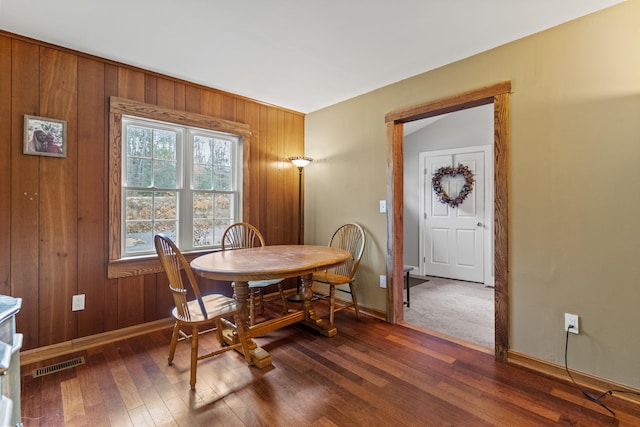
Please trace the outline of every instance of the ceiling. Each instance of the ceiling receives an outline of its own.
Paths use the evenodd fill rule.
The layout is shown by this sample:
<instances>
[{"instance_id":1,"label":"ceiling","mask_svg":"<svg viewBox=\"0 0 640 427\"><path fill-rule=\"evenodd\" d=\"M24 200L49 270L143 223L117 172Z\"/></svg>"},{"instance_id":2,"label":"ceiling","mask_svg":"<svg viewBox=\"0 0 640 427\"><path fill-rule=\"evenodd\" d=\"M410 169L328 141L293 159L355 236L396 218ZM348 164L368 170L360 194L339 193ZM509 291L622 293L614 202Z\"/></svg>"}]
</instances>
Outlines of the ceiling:
<instances>
[{"instance_id":1,"label":"ceiling","mask_svg":"<svg viewBox=\"0 0 640 427\"><path fill-rule=\"evenodd\" d=\"M88 1L84 0L0 0L0 29L146 69L304 113L308 113L540 31L617 3L623 0L401 0L141 0Z\"/></svg>"}]
</instances>

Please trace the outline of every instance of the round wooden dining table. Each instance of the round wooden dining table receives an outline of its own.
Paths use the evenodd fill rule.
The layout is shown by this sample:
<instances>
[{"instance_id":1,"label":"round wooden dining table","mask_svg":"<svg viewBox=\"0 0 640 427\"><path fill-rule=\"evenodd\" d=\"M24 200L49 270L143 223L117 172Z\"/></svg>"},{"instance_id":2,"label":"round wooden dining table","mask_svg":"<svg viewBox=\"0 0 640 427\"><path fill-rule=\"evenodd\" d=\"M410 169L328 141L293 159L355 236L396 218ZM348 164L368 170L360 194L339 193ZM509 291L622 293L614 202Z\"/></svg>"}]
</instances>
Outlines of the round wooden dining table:
<instances>
[{"instance_id":1,"label":"round wooden dining table","mask_svg":"<svg viewBox=\"0 0 640 427\"><path fill-rule=\"evenodd\" d=\"M311 301L313 296L312 285L312 273L338 266L348 260L352 256L348 251L328 246L304 245L273 245L261 247L229 250L210 253L196 258L191 262L192 269L204 278L234 282L236 299L241 307L241 324L237 327L242 327L248 337L256 337L277 329L299 322L308 326L327 336L334 336L337 332L336 328L316 316ZM291 277L301 277L300 293L302 298L300 310L291 310L285 315L249 326L248 317L248 281ZM261 368L271 365L271 356L251 340L251 357L254 365ZM231 342L237 339L231 334L225 334L225 339Z\"/></svg>"}]
</instances>

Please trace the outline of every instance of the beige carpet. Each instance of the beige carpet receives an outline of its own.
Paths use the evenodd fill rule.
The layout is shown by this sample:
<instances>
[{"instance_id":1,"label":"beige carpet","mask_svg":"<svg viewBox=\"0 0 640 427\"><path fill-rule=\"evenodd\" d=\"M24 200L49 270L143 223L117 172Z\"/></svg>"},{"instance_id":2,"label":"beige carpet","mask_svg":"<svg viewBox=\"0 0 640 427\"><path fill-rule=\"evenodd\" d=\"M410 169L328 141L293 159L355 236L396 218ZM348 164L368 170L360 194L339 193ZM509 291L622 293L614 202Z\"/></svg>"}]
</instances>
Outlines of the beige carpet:
<instances>
[{"instance_id":1,"label":"beige carpet","mask_svg":"<svg viewBox=\"0 0 640 427\"><path fill-rule=\"evenodd\" d=\"M409 308L404 307L404 320L409 323L466 341L490 348L494 348L494 289L478 283L466 282L434 277L426 277L426 281L410 287L411 304ZM419 279L411 277L411 282L415 283Z\"/></svg>"}]
</instances>

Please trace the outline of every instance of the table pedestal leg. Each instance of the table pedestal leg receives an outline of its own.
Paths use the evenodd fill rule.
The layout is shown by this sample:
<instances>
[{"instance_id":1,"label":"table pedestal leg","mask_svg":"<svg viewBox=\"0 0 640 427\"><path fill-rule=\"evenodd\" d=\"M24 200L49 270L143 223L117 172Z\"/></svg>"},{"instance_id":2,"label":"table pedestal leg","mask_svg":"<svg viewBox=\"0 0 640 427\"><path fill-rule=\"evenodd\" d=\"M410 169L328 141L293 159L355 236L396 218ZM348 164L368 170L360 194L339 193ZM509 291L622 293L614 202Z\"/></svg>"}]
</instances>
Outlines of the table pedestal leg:
<instances>
[{"instance_id":1,"label":"table pedestal leg","mask_svg":"<svg viewBox=\"0 0 640 427\"><path fill-rule=\"evenodd\" d=\"M259 368L263 368L272 364L272 359L269 353L255 344L251 337L248 314L248 282L234 282L234 291L235 297L240 308L237 325L235 326L239 329L242 328L244 335L249 342L250 359L252 364ZM229 344L237 343L239 338L233 330L227 330L223 331L223 339Z\"/></svg>"},{"instance_id":2,"label":"table pedestal leg","mask_svg":"<svg viewBox=\"0 0 640 427\"><path fill-rule=\"evenodd\" d=\"M301 290L300 294L302 295L302 309L304 313L304 319L302 323L311 328L328 337L336 336L337 332L337 329L321 319L317 317L314 309L311 303L313 296L312 283L313 285L312 274L301 276Z\"/></svg>"},{"instance_id":3,"label":"table pedestal leg","mask_svg":"<svg viewBox=\"0 0 640 427\"><path fill-rule=\"evenodd\" d=\"M313 297L312 284L312 274L301 276L301 286L302 306L301 310L287 314L278 318L259 323L253 326L249 326L248 309L248 282L234 282L235 297L240 307L240 311L236 327L242 330L249 343L251 363L260 369L272 365L272 359L270 354L255 343L251 338L295 323L300 322L326 336L331 337L337 335L337 328L317 317L311 302ZM226 343L230 344L237 343L239 338L235 331L229 329L222 332Z\"/></svg>"}]
</instances>

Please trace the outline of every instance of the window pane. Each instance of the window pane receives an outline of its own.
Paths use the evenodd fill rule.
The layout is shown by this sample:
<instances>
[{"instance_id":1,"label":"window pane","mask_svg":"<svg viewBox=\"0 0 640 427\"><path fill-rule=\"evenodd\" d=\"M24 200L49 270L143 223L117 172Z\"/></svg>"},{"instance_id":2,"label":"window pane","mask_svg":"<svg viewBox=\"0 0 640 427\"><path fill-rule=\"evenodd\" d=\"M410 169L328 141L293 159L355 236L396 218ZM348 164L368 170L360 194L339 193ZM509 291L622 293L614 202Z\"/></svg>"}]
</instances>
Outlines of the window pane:
<instances>
[{"instance_id":1,"label":"window pane","mask_svg":"<svg viewBox=\"0 0 640 427\"><path fill-rule=\"evenodd\" d=\"M208 246L212 246L214 243L214 235L213 220L205 220L201 219L197 220L194 219L193 224L193 244L194 248L196 248Z\"/></svg>"},{"instance_id":2,"label":"window pane","mask_svg":"<svg viewBox=\"0 0 640 427\"><path fill-rule=\"evenodd\" d=\"M213 172L213 168L211 164L193 164L193 170L192 185L194 190L213 190L212 180Z\"/></svg>"},{"instance_id":3,"label":"window pane","mask_svg":"<svg viewBox=\"0 0 640 427\"><path fill-rule=\"evenodd\" d=\"M126 224L126 253L141 252L145 252L150 250L153 248L152 237L152 223L149 221L128 221Z\"/></svg>"},{"instance_id":4,"label":"window pane","mask_svg":"<svg viewBox=\"0 0 640 427\"><path fill-rule=\"evenodd\" d=\"M228 226L234 223L235 213L234 200L234 196L230 194L216 194L214 198L215 226L215 244L220 244L222 235Z\"/></svg>"},{"instance_id":5,"label":"window pane","mask_svg":"<svg viewBox=\"0 0 640 427\"><path fill-rule=\"evenodd\" d=\"M141 187L151 187L151 179L152 175L151 171L152 165L152 160L138 157L129 157L127 160L127 171L126 184L130 186Z\"/></svg>"},{"instance_id":6,"label":"window pane","mask_svg":"<svg viewBox=\"0 0 640 427\"><path fill-rule=\"evenodd\" d=\"M193 193L193 219L199 219L203 218L212 219L213 217L213 193Z\"/></svg>"},{"instance_id":7,"label":"window pane","mask_svg":"<svg viewBox=\"0 0 640 427\"><path fill-rule=\"evenodd\" d=\"M214 186L216 190L225 191L230 191L232 188L232 176L230 168L219 167L215 169L214 174Z\"/></svg>"},{"instance_id":8,"label":"window pane","mask_svg":"<svg viewBox=\"0 0 640 427\"><path fill-rule=\"evenodd\" d=\"M155 130L154 135L154 158L159 159L176 161L176 144L177 136L176 132L170 131L159 130Z\"/></svg>"},{"instance_id":9,"label":"window pane","mask_svg":"<svg viewBox=\"0 0 640 427\"><path fill-rule=\"evenodd\" d=\"M154 214L154 220L163 220L170 219L176 221L177 217L178 208L177 193L173 192L154 192L155 201L154 202L155 209Z\"/></svg>"},{"instance_id":10,"label":"window pane","mask_svg":"<svg viewBox=\"0 0 640 427\"><path fill-rule=\"evenodd\" d=\"M126 175L127 185L141 187L151 187L151 181L152 129L131 125L126 127L126 148L127 152Z\"/></svg>"},{"instance_id":11,"label":"window pane","mask_svg":"<svg viewBox=\"0 0 640 427\"><path fill-rule=\"evenodd\" d=\"M126 193L125 217L127 221L132 220L152 220L153 204L153 193L148 191L133 191L129 190Z\"/></svg>"},{"instance_id":12,"label":"window pane","mask_svg":"<svg viewBox=\"0 0 640 427\"><path fill-rule=\"evenodd\" d=\"M177 188L177 163L174 161L154 161L154 186L157 188Z\"/></svg>"},{"instance_id":13,"label":"window pane","mask_svg":"<svg viewBox=\"0 0 640 427\"><path fill-rule=\"evenodd\" d=\"M213 139L204 137L196 134L193 141L193 163L192 184L192 188L198 190L212 190L213 188L212 182L213 170L212 153Z\"/></svg>"},{"instance_id":14,"label":"window pane","mask_svg":"<svg viewBox=\"0 0 640 427\"><path fill-rule=\"evenodd\" d=\"M131 125L126 127L127 155L130 156L151 158L152 154L152 130L149 128L145 128Z\"/></svg>"},{"instance_id":15,"label":"window pane","mask_svg":"<svg viewBox=\"0 0 640 427\"><path fill-rule=\"evenodd\" d=\"M232 190L232 185L233 185L231 172L232 158L232 146L230 140L214 139L214 158L213 162L214 178L214 189L221 191L228 191Z\"/></svg>"},{"instance_id":16,"label":"window pane","mask_svg":"<svg viewBox=\"0 0 640 427\"><path fill-rule=\"evenodd\" d=\"M177 227L178 196L176 192L164 192L134 191L128 190L126 194L126 237L125 250L127 254L153 251L153 235L160 232L175 239Z\"/></svg>"},{"instance_id":17,"label":"window pane","mask_svg":"<svg viewBox=\"0 0 640 427\"><path fill-rule=\"evenodd\" d=\"M193 203L194 247L213 245L220 245L222 234L228 226L235 222L234 196L230 194L194 193Z\"/></svg>"},{"instance_id":18,"label":"window pane","mask_svg":"<svg viewBox=\"0 0 640 427\"><path fill-rule=\"evenodd\" d=\"M212 150L213 138L210 138L199 135L195 135L194 138L193 156L194 164L212 164Z\"/></svg>"},{"instance_id":19,"label":"window pane","mask_svg":"<svg viewBox=\"0 0 640 427\"><path fill-rule=\"evenodd\" d=\"M154 187L159 188L177 188L177 136L176 132L156 129L153 134L154 141L153 150L153 155L154 159L153 168L154 177L153 182Z\"/></svg>"},{"instance_id":20,"label":"window pane","mask_svg":"<svg viewBox=\"0 0 640 427\"><path fill-rule=\"evenodd\" d=\"M216 194L214 200L214 204L215 220L229 220L235 217L233 198L234 200L233 195L229 194Z\"/></svg>"},{"instance_id":21,"label":"window pane","mask_svg":"<svg viewBox=\"0 0 640 427\"><path fill-rule=\"evenodd\" d=\"M212 193L193 193L193 243L194 247L201 247L213 245L214 236L213 219L213 202L214 198Z\"/></svg>"}]
</instances>

